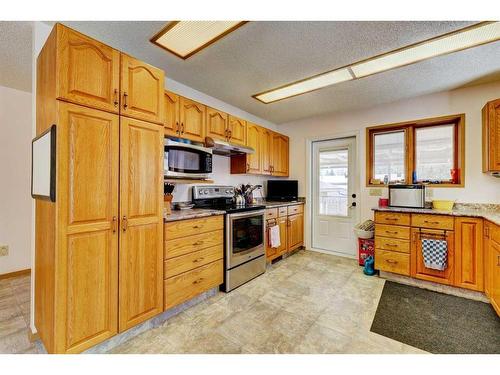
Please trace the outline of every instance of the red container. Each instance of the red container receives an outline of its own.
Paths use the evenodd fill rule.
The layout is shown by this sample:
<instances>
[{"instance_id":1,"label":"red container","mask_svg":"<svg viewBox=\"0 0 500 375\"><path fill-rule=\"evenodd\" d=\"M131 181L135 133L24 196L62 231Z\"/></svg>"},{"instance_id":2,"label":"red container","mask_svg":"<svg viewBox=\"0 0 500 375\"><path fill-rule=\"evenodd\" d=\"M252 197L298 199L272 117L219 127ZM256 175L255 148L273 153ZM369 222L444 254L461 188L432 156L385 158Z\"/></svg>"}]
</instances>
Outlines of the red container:
<instances>
[{"instance_id":1,"label":"red container","mask_svg":"<svg viewBox=\"0 0 500 375\"><path fill-rule=\"evenodd\" d=\"M379 198L379 207L387 207L389 203L389 199L387 198Z\"/></svg>"},{"instance_id":2,"label":"red container","mask_svg":"<svg viewBox=\"0 0 500 375\"><path fill-rule=\"evenodd\" d=\"M364 266L365 259L369 256L374 256L374 239L366 239L358 238L358 263L360 266Z\"/></svg>"}]
</instances>

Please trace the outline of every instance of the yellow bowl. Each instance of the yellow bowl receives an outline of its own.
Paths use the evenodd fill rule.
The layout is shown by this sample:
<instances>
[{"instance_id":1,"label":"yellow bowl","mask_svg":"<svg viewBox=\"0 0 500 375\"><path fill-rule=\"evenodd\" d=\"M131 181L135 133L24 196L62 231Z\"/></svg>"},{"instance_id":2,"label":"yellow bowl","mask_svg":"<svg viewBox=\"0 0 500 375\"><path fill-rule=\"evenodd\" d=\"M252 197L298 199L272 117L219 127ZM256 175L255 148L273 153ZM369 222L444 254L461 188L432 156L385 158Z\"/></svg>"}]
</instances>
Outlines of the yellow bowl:
<instances>
[{"instance_id":1,"label":"yellow bowl","mask_svg":"<svg viewBox=\"0 0 500 375\"><path fill-rule=\"evenodd\" d=\"M452 210L454 205L454 201L448 200L434 200L432 201L433 209L440 210L450 211Z\"/></svg>"}]
</instances>

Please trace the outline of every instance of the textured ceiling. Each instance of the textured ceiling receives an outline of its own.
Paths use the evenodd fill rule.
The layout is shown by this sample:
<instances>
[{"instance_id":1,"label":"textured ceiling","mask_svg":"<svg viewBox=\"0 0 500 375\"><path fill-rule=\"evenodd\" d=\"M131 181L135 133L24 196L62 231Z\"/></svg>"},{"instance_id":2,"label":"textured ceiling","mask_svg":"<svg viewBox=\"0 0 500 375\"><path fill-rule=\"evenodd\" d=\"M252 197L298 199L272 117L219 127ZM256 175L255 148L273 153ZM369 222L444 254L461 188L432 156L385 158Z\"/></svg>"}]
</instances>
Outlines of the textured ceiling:
<instances>
[{"instance_id":1,"label":"textured ceiling","mask_svg":"<svg viewBox=\"0 0 500 375\"><path fill-rule=\"evenodd\" d=\"M8 22L0 21L0 85L24 91L31 91L31 80L32 72L31 68L32 50L32 22Z\"/></svg>"},{"instance_id":2,"label":"textured ceiling","mask_svg":"<svg viewBox=\"0 0 500 375\"><path fill-rule=\"evenodd\" d=\"M168 77L277 124L312 116L340 111L360 109L401 99L500 79L500 42L482 46L385 72L358 80L346 82L293 98L270 104L263 104L250 97L256 93L363 59L381 53L470 25L475 22L293 22L285 21L263 22L250 22L188 59L183 60L150 43L149 39L164 26L166 22L103 22L93 21L89 22L62 22L69 26L150 63L164 69Z\"/></svg>"}]
</instances>

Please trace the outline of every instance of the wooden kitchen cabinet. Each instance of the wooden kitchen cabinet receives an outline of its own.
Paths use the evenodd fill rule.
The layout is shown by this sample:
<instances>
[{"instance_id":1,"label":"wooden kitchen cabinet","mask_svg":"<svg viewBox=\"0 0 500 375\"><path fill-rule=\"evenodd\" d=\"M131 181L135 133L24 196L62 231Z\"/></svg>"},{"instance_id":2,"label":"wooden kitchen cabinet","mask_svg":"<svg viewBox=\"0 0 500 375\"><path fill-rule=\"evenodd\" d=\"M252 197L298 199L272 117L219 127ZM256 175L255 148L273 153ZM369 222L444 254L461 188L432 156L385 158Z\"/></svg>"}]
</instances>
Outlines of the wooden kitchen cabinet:
<instances>
[{"instance_id":1,"label":"wooden kitchen cabinet","mask_svg":"<svg viewBox=\"0 0 500 375\"><path fill-rule=\"evenodd\" d=\"M176 94L168 91L164 91L164 109L165 117L164 130L165 136L178 136L180 132L180 118L179 107L180 97Z\"/></svg>"},{"instance_id":2,"label":"wooden kitchen cabinet","mask_svg":"<svg viewBox=\"0 0 500 375\"><path fill-rule=\"evenodd\" d=\"M288 216L287 241L287 247L288 251L292 251L302 246L303 245L304 231L304 218L303 214L297 214L295 215Z\"/></svg>"},{"instance_id":3,"label":"wooden kitchen cabinet","mask_svg":"<svg viewBox=\"0 0 500 375\"><path fill-rule=\"evenodd\" d=\"M121 100L121 108L120 113L125 116L141 120L162 124L164 123L164 112L165 108L164 101L164 71L132 57L122 53L121 56L121 89L122 93Z\"/></svg>"},{"instance_id":4,"label":"wooden kitchen cabinet","mask_svg":"<svg viewBox=\"0 0 500 375\"><path fill-rule=\"evenodd\" d=\"M495 241L490 241L488 254L489 258L487 264L487 271L490 282L489 289L489 295L490 301L497 314L500 315L500 243Z\"/></svg>"},{"instance_id":5,"label":"wooden kitchen cabinet","mask_svg":"<svg viewBox=\"0 0 500 375\"><path fill-rule=\"evenodd\" d=\"M259 174L262 172L261 167L262 152L261 147L261 128L256 125L251 123L247 123L246 134L246 141L247 146L253 148L255 151L255 153L246 155L247 160L247 164L246 168L248 173Z\"/></svg>"},{"instance_id":6,"label":"wooden kitchen cabinet","mask_svg":"<svg viewBox=\"0 0 500 375\"><path fill-rule=\"evenodd\" d=\"M459 217L455 219L455 278L454 285L460 287L478 291L484 291L484 273L483 244L483 219L479 218Z\"/></svg>"},{"instance_id":7,"label":"wooden kitchen cabinet","mask_svg":"<svg viewBox=\"0 0 500 375\"><path fill-rule=\"evenodd\" d=\"M282 255L288 251L287 236L287 230L288 226L287 225L288 221L287 217L279 217L281 218L271 219L267 220L267 225L266 234L268 239L266 249L266 255L269 261L277 257ZM269 233L271 227L276 225L279 226L280 236L280 246L275 248L271 247L269 239L270 234Z\"/></svg>"},{"instance_id":8,"label":"wooden kitchen cabinet","mask_svg":"<svg viewBox=\"0 0 500 375\"><path fill-rule=\"evenodd\" d=\"M288 177L289 173L289 139L287 136L277 133L273 133L272 138L272 143L271 170L271 175L276 176Z\"/></svg>"},{"instance_id":9,"label":"wooden kitchen cabinet","mask_svg":"<svg viewBox=\"0 0 500 375\"><path fill-rule=\"evenodd\" d=\"M260 137L261 135L261 173L265 175L270 175L272 172L272 156L273 152L272 145L272 140L273 132L267 128L263 128L262 127Z\"/></svg>"},{"instance_id":10,"label":"wooden kitchen cabinet","mask_svg":"<svg viewBox=\"0 0 500 375\"><path fill-rule=\"evenodd\" d=\"M62 251L57 252L55 281L58 287L55 326L55 347L47 349L60 353L78 353L116 334L118 327L117 323L118 263L118 244L117 221L118 214L119 124L119 115L67 103L59 102L58 143L66 145L59 150L57 201L60 202L59 209L63 214L58 219L57 241ZM42 312L38 311L36 318L36 327L41 327ZM36 304L42 306L47 302L38 300Z\"/></svg>"},{"instance_id":11,"label":"wooden kitchen cabinet","mask_svg":"<svg viewBox=\"0 0 500 375\"><path fill-rule=\"evenodd\" d=\"M487 103L482 110L482 154L483 166L482 168L483 172L494 173L500 173L500 98Z\"/></svg>"},{"instance_id":12,"label":"wooden kitchen cabinet","mask_svg":"<svg viewBox=\"0 0 500 375\"><path fill-rule=\"evenodd\" d=\"M207 113L206 136L209 137L225 141L228 141L229 117L227 113L208 107L207 108Z\"/></svg>"},{"instance_id":13,"label":"wooden kitchen cabinet","mask_svg":"<svg viewBox=\"0 0 500 375\"><path fill-rule=\"evenodd\" d=\"M58 63L48 69L57 68L57 80L55 80L56 98L82 105L115 113L119 113L120 65L120 52L98 41L77 32L60 24L56 24L53 31L57 40L56 45L57 56L55 57Z\"/></svg>"},{"instance_id":14,"label":"wooden kitchen cabinet","mask_svg":"<svg viewBox=\"0 0 500 375\"><path fill-rule=\"evenodd\" d=\"M206 106L185 97L180 97L179 112L180 110L180 131L179 136L193 141L204 142L205 135L206 113Z\"/></svg>"},{"instance_id":15,"label":"wooden kitchen cabinet","mask_svg":"<svg viewBox=\"0 0 500 375\"><path fill-rule=\"evenodd\" d=\"M247 122L240 118L230 115L229 116L228 139L230 143L241 145L246 145L246 139L247 131L246 133Z\"/></svg>"}]
</instances>

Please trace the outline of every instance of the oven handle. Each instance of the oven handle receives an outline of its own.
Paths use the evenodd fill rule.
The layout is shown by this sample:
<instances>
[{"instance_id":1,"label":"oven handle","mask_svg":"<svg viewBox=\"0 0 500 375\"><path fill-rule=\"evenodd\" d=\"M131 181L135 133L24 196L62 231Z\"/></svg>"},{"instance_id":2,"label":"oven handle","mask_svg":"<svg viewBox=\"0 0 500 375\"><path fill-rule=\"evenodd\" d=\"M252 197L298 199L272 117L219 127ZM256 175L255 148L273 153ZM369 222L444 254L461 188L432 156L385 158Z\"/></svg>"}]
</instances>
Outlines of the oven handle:
<instances>
[{"instance_id":1,"label":"oven handle","mask_svg":"<svg viewBox=\"0 0 500 375\"><path fill-rule=\"evenodd\" d=\"M249 217L256 216L265 215L265 210L263 209L261 210L257 210L244 212L238 213L232 213L228 214L228 217L231 219Z\"/></svg>"}]
</instances>

